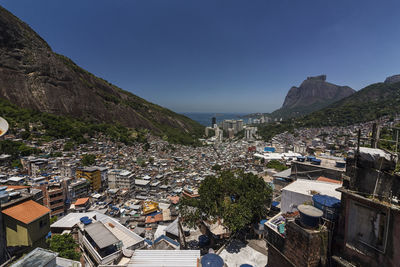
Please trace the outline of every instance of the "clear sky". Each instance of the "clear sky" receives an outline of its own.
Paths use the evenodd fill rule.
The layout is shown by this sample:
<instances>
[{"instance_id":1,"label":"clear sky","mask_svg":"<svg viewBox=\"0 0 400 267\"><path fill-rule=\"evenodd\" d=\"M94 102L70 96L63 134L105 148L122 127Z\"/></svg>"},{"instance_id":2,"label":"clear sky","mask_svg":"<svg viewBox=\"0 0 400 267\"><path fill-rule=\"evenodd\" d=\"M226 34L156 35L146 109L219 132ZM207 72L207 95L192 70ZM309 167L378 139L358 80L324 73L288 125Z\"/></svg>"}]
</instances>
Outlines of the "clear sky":
<instances>
[{"instance_id":1,"label":"clear sky","mask_svg":"<svg viewBox=\"0 0 400 267\"><path fill-rule=\"evenodd\" d=\"M68 56L80 66L118 86L153 102L179 112L269 112L281 106L288 90L294 85L298 85L308 76L326 74L329 82L349 86L358 90L371 83L383 81L386 76L400 73L400 1L338 0L225 0L70 0L66 1L44 0L1 0L0 4L27 23L47 41L54 51Z\"/></svg>"}]
</instances>

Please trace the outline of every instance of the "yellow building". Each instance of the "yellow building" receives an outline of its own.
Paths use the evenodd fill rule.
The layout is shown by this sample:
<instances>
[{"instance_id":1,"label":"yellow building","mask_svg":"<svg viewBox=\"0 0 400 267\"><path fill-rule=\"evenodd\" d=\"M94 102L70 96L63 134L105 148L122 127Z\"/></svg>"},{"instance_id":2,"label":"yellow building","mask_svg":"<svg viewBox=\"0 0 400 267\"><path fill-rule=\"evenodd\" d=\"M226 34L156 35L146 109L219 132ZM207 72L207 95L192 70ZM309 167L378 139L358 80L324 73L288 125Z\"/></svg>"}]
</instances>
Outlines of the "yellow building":
<instances>
[{"instance_id":1,"label":"yellow building","mask_svg":"<svg viewBox=\"0 0 400 267\"><path fill-rule=\"evenodd\" d=\"M159 207L157 202L151 201L144 201L143 204L143 208L142 206L143 212L144 215L154 212L159 210L158 209Z\"/></svg>"},{"instance_id":2,"label":"yellow building","mask_svg":"<svg viewBox=\"0 0 400 267\"><path fill-rule=\"evenodd\" d=\"M76 173L76 178L83 178L87 179L90 183L92 190L97 191L99 191L101 187L101 173L99 169L97 168L89 167L85 167L83 168L77 168Z\"/></svg>"},{"instance_id":3,"label":"yellow building","mask_svg":"<svg viewBox=\"0 0 400 267\"><path fill-rule=\"evenodd\" d=\"M47 207L43 206L32 200L29 200L22 203L6 209L2 211L3 215L4 225L6 234L7 246L26 246L33 247L46 245L45 239L47 234L50 232L50 211Z\"/></svg>"}]
</instances>

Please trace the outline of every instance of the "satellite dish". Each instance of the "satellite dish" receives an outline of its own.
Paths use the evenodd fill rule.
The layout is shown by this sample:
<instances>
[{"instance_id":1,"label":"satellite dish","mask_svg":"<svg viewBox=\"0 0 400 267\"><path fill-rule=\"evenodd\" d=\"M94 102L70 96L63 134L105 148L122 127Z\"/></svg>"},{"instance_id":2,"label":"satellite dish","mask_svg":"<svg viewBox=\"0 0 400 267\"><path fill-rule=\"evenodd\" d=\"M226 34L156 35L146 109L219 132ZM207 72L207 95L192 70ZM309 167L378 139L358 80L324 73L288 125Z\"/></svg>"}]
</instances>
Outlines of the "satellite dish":
<instances>
[{"instance_id":1,"label":"satellite dish","mask_svg":"<svg viewBox=\"0 0 400 267\"><path fill-rule=\"evenodd\" d=\"M9 125L8 123L4 118L0 117L0 137L4 135L8 130L9 129Z\"/></svg>"}]
</instances>

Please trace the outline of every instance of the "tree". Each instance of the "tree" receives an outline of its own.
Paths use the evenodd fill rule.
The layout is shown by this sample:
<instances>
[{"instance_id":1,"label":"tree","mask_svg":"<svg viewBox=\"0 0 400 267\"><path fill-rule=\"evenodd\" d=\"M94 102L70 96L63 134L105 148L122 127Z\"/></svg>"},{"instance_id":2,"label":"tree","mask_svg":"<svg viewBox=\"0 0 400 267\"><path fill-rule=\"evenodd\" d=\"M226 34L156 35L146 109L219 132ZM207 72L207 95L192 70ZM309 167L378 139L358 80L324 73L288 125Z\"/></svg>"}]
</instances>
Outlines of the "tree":
<instances>
[{"instance_id":1,"label":"tree","mask_svg":"<svg viewBox=\"0 0 400 267\"><path fill-rule=\"evenodd\" d=\"M74 143L70 141L69 141L65 143L63 149L65 151L72 151L70 150L74 149Z\"/></svg>"},{"instance_id":2,"label":"tree","mask_svg":"<svg viewBox=\"0 0 400 267\"><path fill-rule=\"evenodd\" d=\"M184 224L192 227L205 220L215 221L222 218L224 225L233 233L238 231L253 223L256 223L265 218L271 202L272 194L272 189L264 180L250 173L225 171L216 176L208 176L201 184L199 190L200 197L196 199L182 198L180 205L180 212L184 220Z\"/></svg>"},{"instance_id":3,"label":"tree","mask_svg":"<svg viewBox=\"0 0 400 267\"><path fill-rule=\"evenodd\" d=\"M220 171L222 168L222 166L218 164L216 164L212 166L212 170L216 171Z\"/></svg>"},{"instance_id":4,"label":"tree","mask_svg":"<svg viewBox=\"0 0 400 267\"><path fill-rule=\"evenodd\" d=\"M50 250L54 251L59 253L59 257L65 258L77 261L79 261L81 254L81 253L77 251L78 245L73 238L71 234L65 234L59 235L55 234L57 235L51 235L53 236L49 239L47 241L49 245Z\"/></svg>"},{"instance_id":5,"label":"tree","mask_svg":"<svg viewBox=\"0 0 400 267\"><path fill-rule=\"evenodd\" d=\"M266 167L269 168L275 169L277 171L282 171L288 169L288 167L284 164L277 160L271 160L267 163Z\"/></svg>"},{"instance_id":6,"label":"tree","mask_svg":"<svg viewBox=\"0 0 400 267\"><path fill-rule=\"evenodd\" d=\"M54 216L50 218L50 226L52 224L58 220L58 216Z\"/></svg>"},{"instance_id":7,"label":"tree","mask_svg":"<svg viewBox=\"0 0 400 267\"><path fill-rule=\"evenodd\" d=\"M84 166L90 166L95 164L95 162L96 156L92 154L86 154L82 156L81 163Z\"/></svg>"}]
</instances>

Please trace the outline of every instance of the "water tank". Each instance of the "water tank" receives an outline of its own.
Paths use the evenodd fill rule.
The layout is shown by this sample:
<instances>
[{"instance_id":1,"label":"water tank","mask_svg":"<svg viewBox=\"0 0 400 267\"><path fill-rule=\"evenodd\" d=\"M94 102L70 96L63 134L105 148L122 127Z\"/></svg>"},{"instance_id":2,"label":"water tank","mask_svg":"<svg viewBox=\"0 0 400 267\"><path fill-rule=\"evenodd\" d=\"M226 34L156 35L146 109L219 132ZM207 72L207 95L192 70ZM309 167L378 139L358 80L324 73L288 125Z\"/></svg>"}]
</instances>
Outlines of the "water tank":
<instances>
[{"instance_id":1,"label":"water tank","mask_svg":"<svg viewBox=\"0 0 400 267\"><path fill-rule=\"evenodd\" d=\"M323 212L320 210L310 205L299 205L297 208L300 214L300 221L302 225L303 226L307 228L315 228L319 225L319 221L322 216L323 216Z\"/></svg>"},{"instance_id":2,"label":"water tank","mask_svg":"<svg viewBox=\"0 0 400 267\"><path fill-rule=\"evenodd\" d=\"M336 167L341 168L345 168L346 162L344 161L336 161Z\"/></svg>"},{"instance_id":3,"label":"water tank","mask_svg":"<svg viewBox=\"0 0 400 267\"><path fill-rule=\"evenodd\" d=\"M338 199L327 195L323 195L317 194L312 197L314 207L315 207L323 211L323 217L329 220L334 221L337 219L339 213L341 201Z\"/></svg>"},{"instance_id":4,"label":"water tank","mask_svg":"<svg viewBox=\"0 0 400 267\"><path fill-rule=\"evenodd\" d=\"M311 160L311 164L316 165L321 165L321 161L322 160L318 159L315 158Z\"/></svg>"},{"instance_id":5,"label":"water tank","mask_svg":"<svg viewBox=\"0 0 400 267\"><path fill-rule=\"evenodd\" d=\"M311 162L311 161L317 157L314 156L307 156L307 161Z\"/></svg>"},{"instance_id":6,"label":"water tank","mask_svg":"<svg viewBox=\"0 0 400 267\"><path fill-rule=\"evenodd\" d=\"M85 217L81 217L80 220L84 225L87 225L92 223L92 219L91 219L87 216L83 216Z\"/></svg>"},{"instance_id":7,"label":"water tank","mask_svg":"<svg viewBox=\"0 0 400 267\"><path fill-rule=\"evenodd\" d=\"M306 161L305 160L305 157L303 156L298 156L297 159L297 161L302 162Z\"/></svg>"},{"instance_id":8,"label":"water tank","mask_svg":"<svg viewBox=\"0 0 400 267\"><path fill-rule=\"evenodd\" d=\"M204 255L201 260L201 266L204 267L222 267L224 266L224 262L222 258L218 255L216 254L210 253L205 255Z\"/></svg>"}]
</instances>

